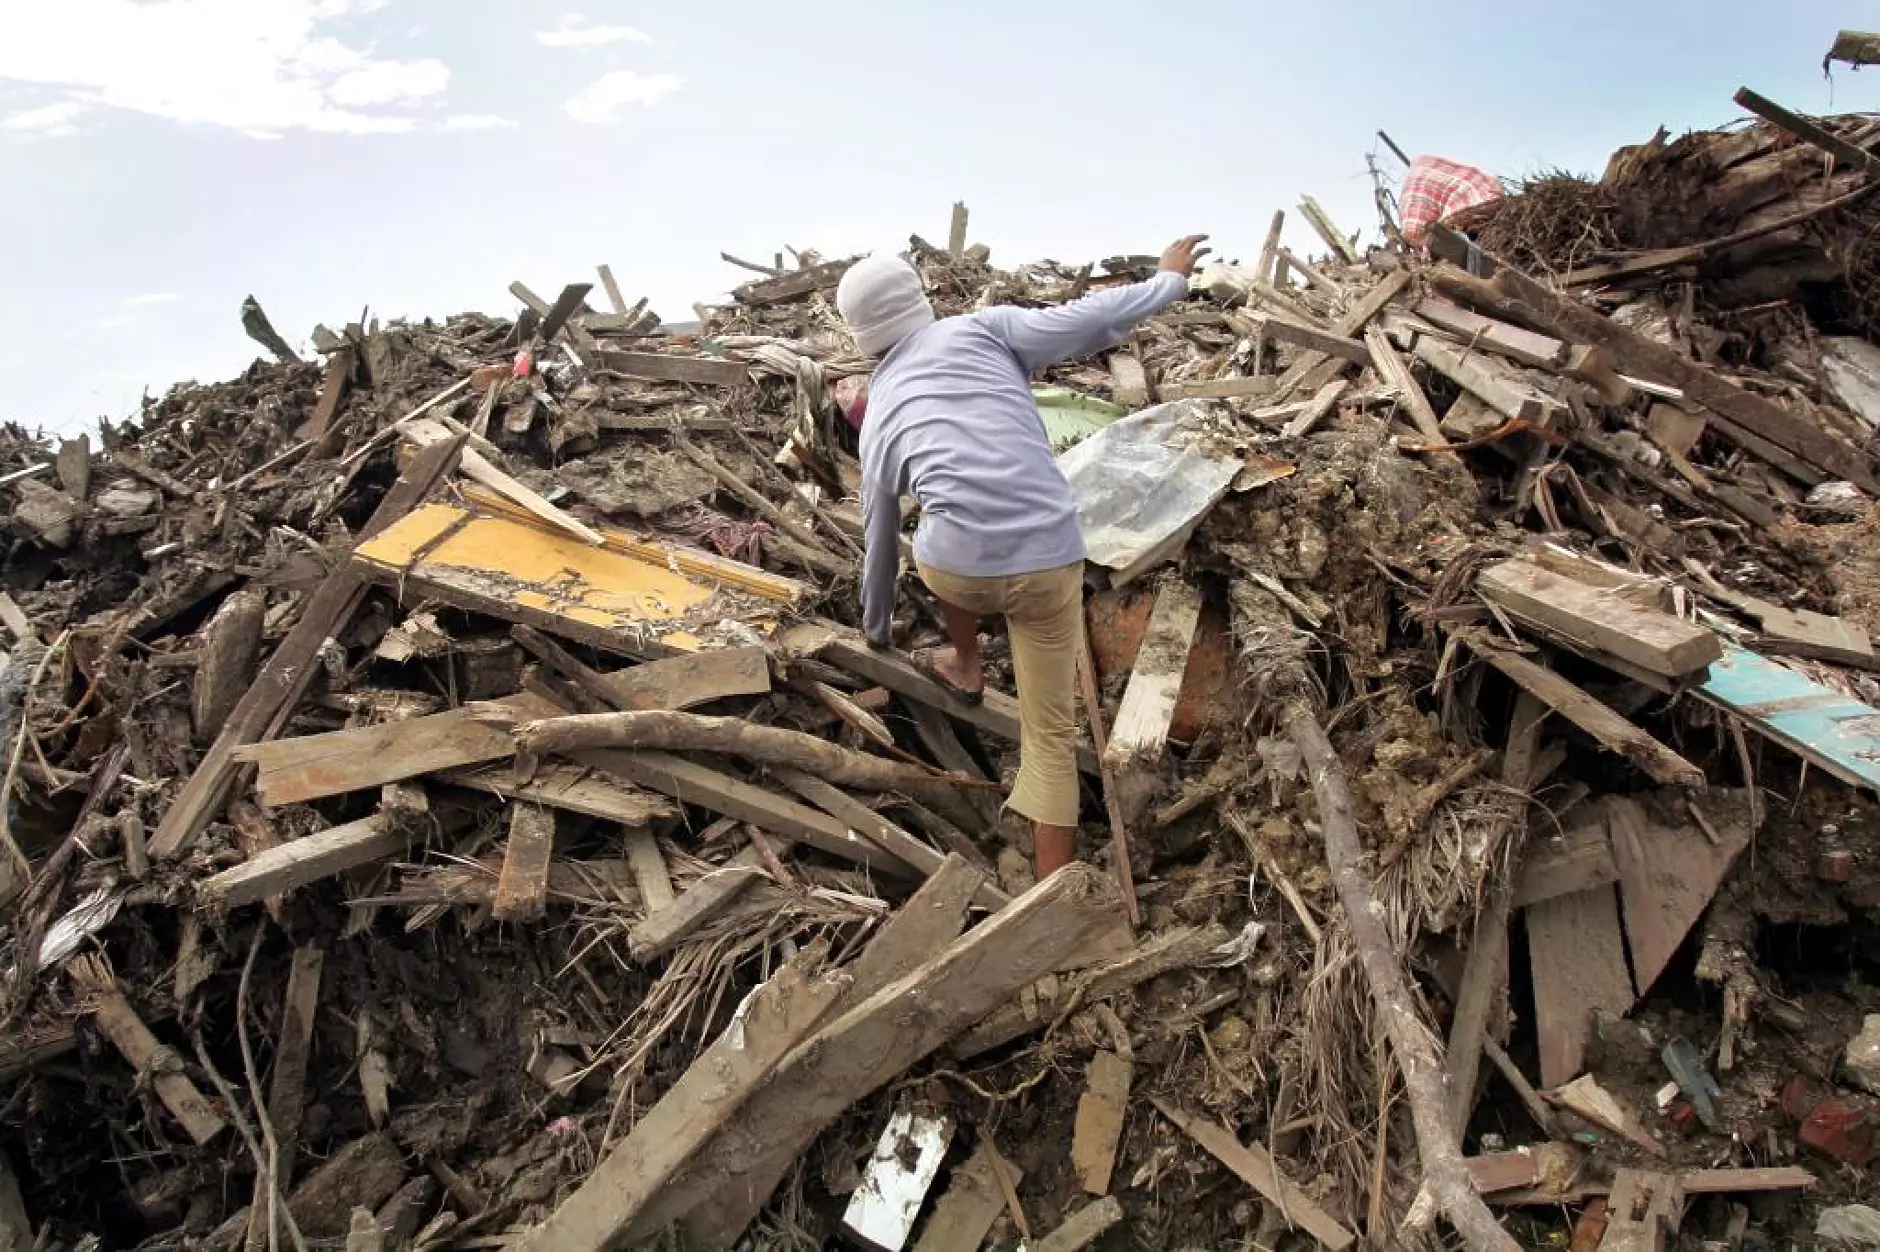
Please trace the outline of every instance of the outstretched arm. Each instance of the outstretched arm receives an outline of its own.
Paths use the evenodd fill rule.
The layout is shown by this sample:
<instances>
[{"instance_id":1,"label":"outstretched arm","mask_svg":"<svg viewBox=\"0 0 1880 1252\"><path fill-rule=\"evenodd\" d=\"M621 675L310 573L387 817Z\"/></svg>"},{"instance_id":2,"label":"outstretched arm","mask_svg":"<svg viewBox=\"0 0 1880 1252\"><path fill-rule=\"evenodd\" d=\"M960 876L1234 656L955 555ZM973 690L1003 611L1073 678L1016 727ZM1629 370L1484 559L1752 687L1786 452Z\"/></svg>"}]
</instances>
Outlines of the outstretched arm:
<instances>
[{"instance_id":1,"label":"outstretched arm","mask_svg":"<svg viewBox=\"0 0 1880 1252\"><path fill-rule=\"evenodd\" d=\"M900 522L899 495L895 484L877 472L867 484L862 497L865 552L861 584L864 629L869 642L879 648L891 644L891 625L900 558L899 534Z\"/></svg>"},{"instance_id":2,"label":"outstretched arm","mask_svg":"<svg viewBox=\"0 0 1880 1252\"><path fill-rule=\"evenodd\" d=\"M986 310L978 316L1005 340L1027 372L1093 353L1124 338L1135 325L1187 294L1187 280L1197 260L1209 250L1196 247L1206 236L1186 236L1164 252L1158 273L1145 282L1094 294L1069 304L1044 309L996 308Z\"/></svg>"}]
</instances>

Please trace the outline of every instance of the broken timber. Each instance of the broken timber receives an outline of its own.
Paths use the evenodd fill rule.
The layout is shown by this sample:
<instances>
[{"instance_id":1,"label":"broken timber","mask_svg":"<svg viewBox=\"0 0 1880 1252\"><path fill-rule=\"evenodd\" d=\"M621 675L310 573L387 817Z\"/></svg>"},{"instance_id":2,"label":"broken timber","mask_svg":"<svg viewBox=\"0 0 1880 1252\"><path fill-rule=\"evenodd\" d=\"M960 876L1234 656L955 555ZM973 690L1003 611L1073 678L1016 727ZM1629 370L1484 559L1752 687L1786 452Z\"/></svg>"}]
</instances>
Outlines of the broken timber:
<instances>
[{"instance_id":1,"label":"broken timber","mask_svg":"<svg viewBox=\"0 0 1880 1252\"><path fill-rule=\"evenodd\" d=\"M1603 590L1586 585L1521 559L1504 561L1482 570L1477 579L1477 590L1518 618L1534 623L1587 657L1615 656L1646 671L1675 679L1698 673L1722 656L1722 645L1715 632L1663 612L1640 608Z\"/></svg>"},{"instance_id":2,"label":"broken timber","mask_svg":"<svg viewBox=\"0 0 1880 1252\"><path fill-rule=\"evenodd\" d=\"M748 1102L736 1123L702 1150L683 1178L667 1188L626 1234L629 1242L646 1238L701 1205L760 1203L768 1196L739 1196L750 1161L761 1159L778 1140L807 1131L812 1139L852 1105L894 1078L1073 953L1102 939L1118 922L1120 899L1108 879L1089 867L1074 863L1059 871L921 967L857 1005L798 1047L779 1067L772 1080Z\"/></svg>"},{"instance_id":3,"label":"broken timber","mask_svg":"<svg viewBox=\"0 0 1880 1252\"><path fill-rule=\"evenodd\" d=\"M1165 580L1159 590L1104 752L1104 763L1115 778L1121 811L1126 822L1135 823L1145 815L1157 788L1170 728L1187 670L1187 663L1199 621L1201 602L1197 588L1180 577Z\"/></svg>"},{"instance_id":4,"label":"broken timber","mask_svg":"<svg viewBox=\"0 0 1880 1252\"><path fill-rule=\"evenodd\" d=\"M497 921L533 921L545 913L549 871L554 849L555 818L552 810L527 803L510 804L510 826L492 911Z\"/></svg>"},{"instance_id":5,"label":"broken timber","mask_svg":"<svg viewBox=\"0 0 1880 1252\"><path fill-rule=\"evenodd\" d=\"M404 833L388 828L379 816L371 816L279 845L197 884L197 898L206 904L229 907L252 903L402 852L410 842Z\"/></svg>"},{"instance_id":6,"label":"broken timber","mask_svg":"<svg viewBox=\"0 0 1880 1252\"><path fill-rule=\"evenodd\" d=\"M1202 1118L1185 1113L1160 1097L1149 1097L1152 1104L1164 1116L1243 1181L1277 1207L1288 1225L1305 1231L1331 1252L1339 1252L1356 1244L1356 1235L1312 1200L1304 1190L1282 1173L1277 1163L1263 1147L1243 1145L1230 1131Z\"/></svg>"}]
</instances>

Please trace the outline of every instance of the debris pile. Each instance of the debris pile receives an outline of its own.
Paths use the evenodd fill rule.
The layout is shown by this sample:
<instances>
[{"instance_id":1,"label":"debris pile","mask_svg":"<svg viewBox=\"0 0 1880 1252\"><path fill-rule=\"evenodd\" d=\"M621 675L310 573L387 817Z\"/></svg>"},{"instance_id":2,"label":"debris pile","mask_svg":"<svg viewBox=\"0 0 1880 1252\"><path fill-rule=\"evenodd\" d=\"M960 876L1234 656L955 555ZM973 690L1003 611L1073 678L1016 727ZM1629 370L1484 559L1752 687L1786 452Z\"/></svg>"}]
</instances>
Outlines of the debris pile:
<instances>
[{"instance_id":1,"label":"debris pile","mask_svg":"<svg viewBox=\"0 0 1880 1252\"><path fill-rule=\"evenodd\" d=\"M852 435L867 377L831 305L846 260L780 259L687 327L579 282L548 302L516 283L519 317L316 330L320 362L299 362L251 299L242 322L278 359L220 387L181 386L131 425L52 445L7 428L1 839L0 1246L178 1248L692 1247L1085 1248L1117 1228L1145 1247L1346 1246L1453 1230L1468 1247L1638 1247L1820 1237L1872 1247L1859 1178L1875 1152L1880 881L1880 559L1863 309L1872 289L1850 235L1875 176L1866 119L1799 120L1772 108L1749 129L1627 149L1600 184L1540 184L1433 229L1426 253L1359 249L1308 199L1324 257L1280 247L1197 274L1192 296L1104 356L1053 369L1037 391L1091 541L1084 862L1034 883L1026 833L999 814L1019 725L1008 672L971 705L922 676L904 653L939 634L936 606L905 579L894 652L870 649L854 628L861 533ZM957 206L947 246L908 245L943 316L1001 302L1052 304L1146 275L1153 257L997 270Z\"/></svg>"}]
</instances>

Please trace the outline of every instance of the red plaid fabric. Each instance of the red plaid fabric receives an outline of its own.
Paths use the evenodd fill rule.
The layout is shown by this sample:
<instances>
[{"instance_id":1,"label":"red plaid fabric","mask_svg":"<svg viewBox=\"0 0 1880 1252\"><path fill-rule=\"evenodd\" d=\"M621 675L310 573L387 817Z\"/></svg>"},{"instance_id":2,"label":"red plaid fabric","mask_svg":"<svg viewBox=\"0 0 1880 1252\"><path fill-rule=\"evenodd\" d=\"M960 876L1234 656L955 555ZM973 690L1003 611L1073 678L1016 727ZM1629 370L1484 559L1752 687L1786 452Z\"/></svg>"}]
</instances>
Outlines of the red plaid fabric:
<instances>
[{"instance_id":1,"label":"red plaid fabric","mask_svg":"<svg viewBox=\"0 0 1880 1252\"><path fill-rule=\"evenodd\" d=\"M1499 199L1505 194L1502 185L1495 177L1474 167L1427 155L1419 155L1411 163L1399 196L1402 232L1407 243L1418 243L1431 226L1460 211Z\"/></svg>"}]
</instances>

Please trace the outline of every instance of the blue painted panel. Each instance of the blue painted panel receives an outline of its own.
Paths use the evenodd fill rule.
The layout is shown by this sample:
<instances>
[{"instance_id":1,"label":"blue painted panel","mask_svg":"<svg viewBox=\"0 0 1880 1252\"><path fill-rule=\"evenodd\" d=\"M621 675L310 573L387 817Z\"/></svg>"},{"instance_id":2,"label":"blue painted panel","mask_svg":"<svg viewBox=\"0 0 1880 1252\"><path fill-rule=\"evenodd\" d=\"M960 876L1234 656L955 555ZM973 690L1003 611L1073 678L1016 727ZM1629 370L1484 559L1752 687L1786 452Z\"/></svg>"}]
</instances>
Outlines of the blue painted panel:
<instances>
[{"instance_id":1,"label":"blue painted panel","mask_svg":"<svg viewBox=\"0 0 1880 1252\"><path fill-rule=\"evenodd\" d=\"M1709 677L1698 690L1711 702L1745 716L1755 727L1852 785L1880 789L1880 711L1815 682L1791 668L1724 641L1722 659L1710 666Z\"/></svg>"}]
</instances>

